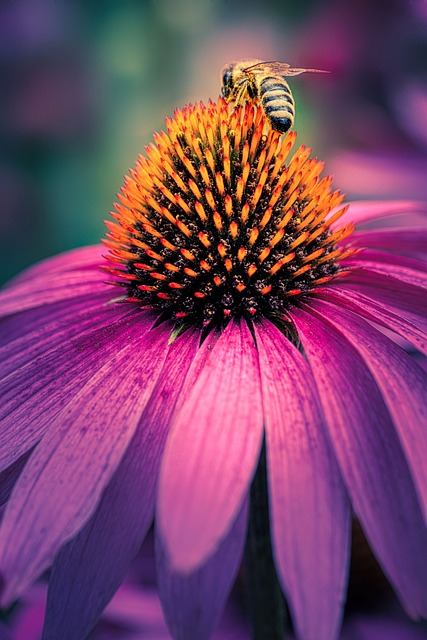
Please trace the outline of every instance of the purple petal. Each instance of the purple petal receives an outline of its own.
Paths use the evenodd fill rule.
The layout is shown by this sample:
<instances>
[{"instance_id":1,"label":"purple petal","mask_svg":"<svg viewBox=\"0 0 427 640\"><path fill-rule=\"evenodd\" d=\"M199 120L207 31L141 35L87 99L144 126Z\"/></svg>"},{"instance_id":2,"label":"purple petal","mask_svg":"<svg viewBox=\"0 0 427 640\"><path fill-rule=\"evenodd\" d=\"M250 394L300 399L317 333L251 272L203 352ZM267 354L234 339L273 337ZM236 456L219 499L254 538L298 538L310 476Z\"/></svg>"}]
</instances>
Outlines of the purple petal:
<instances>
[{"instance_id":1,"label":"purple petal","mask_svg":"<svg viewBox=\"0 0 427 640\"><path fill-rule=\"evenodd\" d=\"M68 300L84 295L105 291L111 293L111 298L117 297L113 287L105 283L106 275L99 270L83 270L56 274L47 273L45 277L34 280L27 280L4 289L0 294L0 315L5 316L32 308L48 305L57 301Z\"/></svg>"},{"instance_id":2,"label":"purple petal","mask_svg":"<svg viewBox=\"0 0 427 640\"><path fill-rule=\"evenodd\" d=\"M30 455L29 452L14 462L11 466L0 472L0 506L4 505L9 498L10 494L22 471Z\"/></svg>"},{"instance_id":3,"label":"purple petal","mask_svg":"<svg viewBox=\"0 0 427 640\"><path fill-rule=\"evenodd\" d=\"M373 249L365 248L365 250L354 257L354 260L361 263L369 262L370 263L389 264L405 268L423 273L425 272L427 263L423 257L419 258L415 258L414 256L397 255L383 251ZM353 258L349 258L350 261Z\"/></svg>"},{"instance_id":4,"label":"purple petal","mask_svg":"<svg viewBox=\"0 0 427 640\"><path fill-rule=\"evenodd\" d=\"M256 325L256 334L260 363L266 437L273 543L279 573L299 636L305 640L331 640L338 635L346 586L349 545L349 505L334 455L327 438L327 430L319 406L315 383L308 364L302 355L275 326L265 320L261 326Z\"/></svg>"},{"instance_id":5,"label":"purple petal","mask_svg":"<svg viewBox=\"0 0 427 640\"><path fill-rule=\"evenodd\" d=\"M427 355L427 335L422 329L407 320L387 307L378 303L359 293L343 289L338 286L330 286L315 296L351 310L373 322L383 326L394 331L405 338L417 349Z\"/></svg>"},{"instance_id":6,"label":"purple petal","mask_svg":"<svg viewBox=\"0 0 427 640\"><path fill-rule=\"evenodd\" d=\"M369 252L363 252L352 258L346 260L343 264L357 268L371 273L382 274L402 282L421 288L427 288L427 274L425 271L425 263L420 261L411 260L406 257Z\"/></svg>"},{"instance_id":7,"label":"purple petal","mask_svg":"<svg viewBox=\"0 0 427 640\"><path fill-rule=\"evenodd\" d=\"M31 309L1 320L2 335L0 341L0 351L1 373L2 378L44 353L58 346L62 346L74 337L88 331L92 328L109 325L127 315L135 313L135 306L127 304L111 304L110 299L103 295L83 297L76 300L71 304L67 301L50 305L49 310L45 308Z\"/></svg>"},{"instance_id":8,"label":"purple petal","mask_svg":"<svg viewBox=\"0 0 427 640\"><path fill-rule=\"evenodd\" d=\"M405 201L394 201L373 201L353 202L348 210L346 214L346 220L359 225L375 220L387 218L394 216L403 215L407 216L414 213L426 213L426 206L423 202ZM332 216L334 212L333 210L330 215Z\"/></svg>"},{"instance_id":9,"label":"purple petal","mask_svg":"<svg viewBox=\"0 0 427 640\"><path fill-rule=\"evenodd\" d=\"M246 323L231 323L209 353L204 366L173 424L166 445L160 476L157 521L172 568L183 573L192 571L213 554L228 531L242 504L257 464L263 434L260 383L256 348ZM202 349L209 349L209 345L202 344Z\"/></svg>"},{"instance_id":10,"label":"purple petal","mask_svg":"<svg viewBox=\"0 0 427 640\"><path fill-rule=\"evenodd\" d=\"M211 331L204 340L201 346L198 350L185 379L182 390L178 398L175 413L179 411L186 402L188 397L192 391L212 351L219 339L221 335L219 331Z\"/></svg>"},{"instance_id":11,"label":"purple petal","mask_svg":"<svg viewBox=\"0 0 427 640\"><path fill-rule=\"evenodd\" d=\"M60 254L43 260L27 269L12 280L8 286L13 286L33 280L46 277L46 273L57 273L66 272L88 268L94 268L99 270L99 265L105 263L103 256L106 252L106 248L103 245L99 244L75 249Z\"/></svg>"},{"instance_id":12,"label":"purple petal","mask_svg":"<svg viewBox=\"0 0 427 640\"><path fill-rule=\"evenodd\" d=\"M153 321L152 317L140 312L131 316L87 332L82 331L80 335L57 348L37 358L8 376L0 382L0 394L2 401L0 408L0 432L2 444L0 452L0 469L5 468L37 443L59 412L106 361L119 351L122 345L132 338L135 332L148 331Z\"/></svg>"},{"instance_id":13,"label":"purple petal","mask_svg":"<svg viewBox=\"0 0 427 640\"><path fill-rule=\"evenodd\" d=\"M98 293L79 297L73 300L71 305L69 300L61 301L52 304L47 307L41 307L24 311L1 319L0 322L1 331L0 338L0 346L5 346L11 341L15 340L26 334L38 329L41 330L46 323L63 320L64 321L75 313L79 314L84 313L86 308L105 305L112 306L110 302L111 298L104 293Z\"/></svg>"},{"instance_id":14,"label":"purple petal","mask_svg":"<svg viewBox=\"0 0 427 640\"><path fill-rule=\"evenodd\" d=\"M78 532L93 513L104 489L118 466L135 431L146 404L149 399L166 357L169 328L163 325L146 335L135 325L133 334L119 351L94 375L57 416L48 432L29 460L16 486L5 513L0 532L0 569L5 585L2 601L7 603L20 594L30 582L49 566L61 546Z\"/></svg>"},{"instance_id":15,"label":"purple petal","mask_svg":"<svg viewBox=\"0 0 427 640\"><path fill-rule=\"evenodd\" d=\"M414 360L393 342L364 321L338 306L317 300L312 302L311 307L327 318L338 329L360 354L373 375L391 416L403 447L418 490L427 521L427 421L426 417L427 403L427 374Z\"/></svg>"},{"instance_id":16,"label":"purple petal","mask_svg":"<svg viewBox=\"0 0 427 640\"><path fill-rule=\"evenodd\" d=\"M347 276L341 279L339 285L344 288L358 291L364 295L389 306L395 309L399 309L409 318L413 317L424 322L427 314L427 298L423 289L419 287L410 285L387 275L373 272L366 269L358 269L353 271Z\"/></svg>"},{"instance_id":17,"label":"purple petal","mask_svg":"<svg viewBox=\"0 0 427 640\"><path fill-rule=\"evenodd\" d=\"M124 579L132 560L140 547L153 518L155 490L157 482L159 462L168 430L169 422L184 379L198 347L199 332L187 331L173 342L166 363L147 407L141 417L138 428L112 480L105 491L95 514L82 531L60 551L54 563L50 578L44 636L44 640L69 640L86 637L114 593Z\"/></svg>"},{"instance_id":18,"label":"purple petal","mask_svg":"<svg viewBox=\"0 0 427 640\"><path fill-rule=\"evenodd\" d=\"M298 308L291 312L315 378L332 442L343 477L356 514L374 552L409 613L414 616L427 614L427 532L410 472L393 425L375 380L363 360L354 348L340 332L317 316Z\"/></svg>"},{"instance_id":19,"label":"purple petal","mask_svg":"<svg viewBox=\"0 0 427 640\"><path fill-rule=\"evenodd\" d=\"M218 622L239 567L243 551L246 536L247 514L247 500L243 506L230 531L222 541L214 554L206 563L193 573L185 575L175 572L168 562L168 555L165 550L160 536L158 536L156 554L158 573L158 587L168 625L175 640L186 640L193 637L199 640L209 640Z\"/></svg>"},{"instance_id":20,"label":"purple petal","mask_svg":"<svg viewBox=\"0 0 427 640\"><path fill-rule=\"evenodd\" d=\"M413 227L411 228L400 227L396 228L387 228L358 232L353 234L351 238L352 242L357 246L364 247L369 247L401 254L412 256L419 254L425 254L427 250L427 229L424 227Z\"/></svg>"}]
</instances>

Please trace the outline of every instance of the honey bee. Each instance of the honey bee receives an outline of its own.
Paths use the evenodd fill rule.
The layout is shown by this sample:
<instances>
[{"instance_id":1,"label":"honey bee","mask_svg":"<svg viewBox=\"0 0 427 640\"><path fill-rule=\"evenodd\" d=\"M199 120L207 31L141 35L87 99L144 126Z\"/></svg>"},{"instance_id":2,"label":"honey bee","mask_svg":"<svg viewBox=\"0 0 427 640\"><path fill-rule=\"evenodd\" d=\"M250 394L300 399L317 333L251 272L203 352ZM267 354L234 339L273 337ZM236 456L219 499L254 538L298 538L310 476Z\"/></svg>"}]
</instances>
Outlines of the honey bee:
<instances>
[{"instance_id":1,"label":"honey bee","mask_svg":"<svg viewBox=\"0 0 427 640\"><path fill-rule=\"evenodd\" d=\"M258 60L247 60L239 62L233 62L226 65L221 72L222 85L221 90L224 98L228 103L233 101L238 105L242 104L244 100L257 102L261 107L272 129L282 134L288 131L294 123L295 111L295 103L290 89L285 77L297 75L305 72L326 73L328 72L316 69L291 68L289 64L275 61L265 62Z\"/></svg>"}]
</instances>

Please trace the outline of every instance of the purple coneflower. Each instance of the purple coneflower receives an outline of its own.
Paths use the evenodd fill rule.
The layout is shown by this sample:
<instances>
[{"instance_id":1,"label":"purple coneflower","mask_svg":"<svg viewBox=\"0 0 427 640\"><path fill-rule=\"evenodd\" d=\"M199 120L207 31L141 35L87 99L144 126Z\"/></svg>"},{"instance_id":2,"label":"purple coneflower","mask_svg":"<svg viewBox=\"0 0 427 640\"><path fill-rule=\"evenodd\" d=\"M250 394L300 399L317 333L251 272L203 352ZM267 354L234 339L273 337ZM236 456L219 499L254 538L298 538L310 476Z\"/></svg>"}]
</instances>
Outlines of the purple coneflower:
<instances>
[{"instance_id":1,"label":"purple coneflower","mask_svg":"<svg viewBox=\"0 0 427 640\"><path fill-rule=\"evenodd\" d=\"M170 628L175 639L209 639L237 572L245 542L248 519L253 551L248 565L267 559L265 536L270 521L272 556L299 640L330 640L338 636L347 580L351 516L356 516L372 549L407 612L415 618L427 614L427 484L426 373L388 334L399 335L421 351L426 350L425 229L394 227L353 232L356 225L411 211L410 203L366 203L340 208L344 196L331 189L331 177L320 178L323 166L302 146L289 158L296 134L282 138L267 126L262 112L251 105L231 112L221 99L218 104L198 105L177 112L127 177L105 243L110 251L105 262L100 246L77 250L37 265L14 281L1 295L2 329L1 483L3 500L8 500L0 531L0 568L3 605L10 603L52 564L44 639L79 640L87 634L124 577L156 513L159 588ZM262 600L271 571L254 566L255 610Z\"/></svg>"}]
</instances>

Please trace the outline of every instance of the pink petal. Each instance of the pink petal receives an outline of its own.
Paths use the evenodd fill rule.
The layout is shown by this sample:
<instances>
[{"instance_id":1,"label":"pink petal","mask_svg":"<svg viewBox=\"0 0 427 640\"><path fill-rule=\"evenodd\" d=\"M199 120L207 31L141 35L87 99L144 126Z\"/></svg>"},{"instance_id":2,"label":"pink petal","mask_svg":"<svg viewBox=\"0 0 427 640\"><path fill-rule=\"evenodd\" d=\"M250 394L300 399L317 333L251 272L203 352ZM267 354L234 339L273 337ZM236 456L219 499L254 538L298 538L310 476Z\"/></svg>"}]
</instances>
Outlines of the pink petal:
<instances>
[{"instance_id":1,"label":"pink petal","mask_svg":"<svg viewBox=\"0 0 427 640\"><path fill-rule=\"evenodd\" d=\"M329 640L336 638L339 630L346 587L349 544L349 505L334 455L327 438L327 431L319 405L315 383L307 361L281 332L267 320L255 327L260 363L266 437L273 543L278 570L300 639Z\"/></svg>"},{"instance_id":2,"label":"pink petal","mask_svg":"<svg viewBox=\"0 0 427 640\"><path fill-rule=\"evenodd\" d=\"M43 640L69 640L86 637L114 593L124 579L131 563L145 536L153 518L155 489L157 484L158 468L172 413L188 369L198 348L199 332L187 331L174 341L168 354L168 358L149 403L142 415L138 428L115 474L103 495L95 514L82 531L60 551L54 563L50 580L44 633Z\"/></svg>"},{"instance_id":3,"label":"pink petal","mask_svg":"<svg viewBox=\"0 0 427 640\"><path fill-rule=\"evenodd\" d=\"M354 259L356 261L361 263L361 264L366 262L392 265L424 273L427 265L426 261L422 256L418 258L413 256L402 255L398 255L381 250L378 250L370 248L365 248L365 250L358 254ZM350 257L349 261L353 259Z\"/></svg>"},{"instance_id":4,"label":"pink petal","mask_svg":"<svg viewBox=\"0 0 427 640\"><path fill-rule=\"evenodd\" d=\"M364 247L369 247L390 252L412 256L419 254L425 254L427 251L427 229L424 227L413 227L409 228L401 227L396 228L387 228L358 232L353 234L351 238L352 242L357 246Z\"/></svg>"},{"instance_id":5,"label":"pink petal","mask_svg":"<svg viewBox=\"0 0 427 640\"><path fill-rule=\"evenodd\" d=\"M63 344L23 366L0 382L0 394L2 401L0 408L0 432L2 443L0 454L0 469L7 467L40 440L59 412L94 374L99 369L138 331L147 332L152 324L153 318L139 311L131 316L87 332L82 331L80 335Z\"/></svg>"},{"instance_id":6,"label":"pink petal","mask_svg":"<svg viewBox=\"0 0 427 640\"><path fill-rule=\"evenodd\" d=\"M293 309L291 313L315 378L332 442L343 477L356 514L371 546L389 579L411 615L415 616L427 613L427 532L411 476L392 422L375 381L365 363L354 348L340 332L318 316L299 309Z\"/></svg>"},{"instance_id":7,"label":"pink petal","mask_svg":"<svg viewBox=\"0 0 427 640\"><path fill-rule=\"evenodd\" d=\"M401 441L418 490L427 521L427 374L417 363L392 341L364 321L338 306L317 300L310 306L329 320L340 331L359 353L369 368L384 399Z\"/></svg>"},{"instance_id":8,"label":"pink petal","mask_svg":"<svg viewBox=\"0 0 427 640\"><path fill-rule=\"evenodd\" d=\"M35 280L26 280L9 287L0 292L0 315L5 316L32 308L48 305L57 301L68 300L93 293L102 292L110 292L111 300L124 292L117 293L114 287L105 283L108 278L101 270L83 270L63 273L48 274Z\"/></svg>"},{"instance_id":9,"label":"pink petal","mask_svg":"<svg viewBox=\"0 0 427 640\"><path fill-rule=\"evenodd\" d=\"M213 554L229 530L247 492L258 460L263 431L260 386L256 348L246 323L230 323L209 353L204 366L173 424L167 441L160 474L157 522L172 569L183 573L192 571ZM201 350L209 349L210 344L203 343Z\"/></svg>"},{"instance_id":10,"label":"pink petal","mask_svg":"<svg viewBox=\"0 0 427 640\"><path fill-rule=\"evenodd\" d=\"M344 262L346 266L353 266L368 273L382 274L397 280L423 289L427 288L427 274L424 270L425 266L423 262L414 260L410 261L409 258L384 254L381 255L382 260L379 259L380 254L376 254L364 252ZM411 261L414 268L411 268Z\"/></svg>"},{"instance_id":11,"label":"pink petal","mask_svg":"<svg viewBox=\"0 0 427 640\"><path fill-rule=\"evenodd\" d=\"M175 640L186 640L193 637L199 640L209 640L217 624L224 607L239 567L245 542L248 510L246 500L243 507L229 532L221 542L215 553L206 563L193 573L184 575L175 572L168 562L167 556L161 538L157 537L157 545L156 554L159 592L168 625Z\"/></svg>"},{"instance_id":12,"label":"pink petal","mask_svg":"<svg viewBox=\"0 0 427 640\"><path fill-rule=\"evenodd\" d=\"M59 273L88 268L94 268L99 272L99 265L105 263L103 256L107 251L103 245L99 244L75 249L54 256L41 261L27 269L12 280L8 286L12 286L41 278L45 278L47 273Z\"/></svg>"},{"instance_id":13,"label":"pink petal","mask_svg":"<svg viewBox=\"0 0 427 640\"><path fill-rule=\"evenodd\" d=\"M11 466L0 472L0 506L4 505L9 498L10 494L22 471L29 457L29 452L14 462Z\"/></svg>"},{"instance_id":14,"label":"pink petal","mask_svg":"<svg viewBox=\"0 0 427 640\"><path fill-rule=\"evenodd\" d=\"M338 286L330 286L315 296L328 301L337 304L338 306L347 308L364 317L371 321L388 328L394 331L405 338L418 350L427 355L427 335L424 331L387 307L378 303L371 299L359 293L343 289Z\"/></svg>"},{"instance_id":15,"label":"pink petal","mask_svg":"<svg viewBox=\"0 0 427 640\"><path fill-rule=\"evenodd\" d=\"M364 295L393 308L401 310L407 318L414 318L425 323L425 318L427 314L427 298L423 289L419 287L410 285L387 275L363 269L357 269L341 280L339 284L342 288L358 291Z\"/></svg>"},{"instance_id":16,"label":"pink petal","mask_svg":"<svg viewBox=\"0 0 427 640\"><path fill-rule=\"evenodd\" d=\"M26 364L40 355L67 342L77 335L82 334L95 327L100 328L105 325L109 325L123 317L136 312L135 305L123 304L111 304L110 296L106 297L105 294L84 296L72 302L67 301L49 305L49 309L31 309L4 319L1 324L2 334L0 345L1 376L2 378Z\"/></svg>"},{"instance_id":17,"label":"pink petal","mask_svg":"<svg viewBox=\"0 0 427 640\"><path fill-rule=\"evenodd\" d=\"M425 204L421 202L391 200L393 201L371 201L353 202L348 210L346 214L346 221L360 225L372 221L391 217L393 216L414 214L427 212L427 208ZM332 216L334 212L333 210L330 215ZM340 220L337 224L341 224Z\"/></svg>"},{"instance_id":18,"label":"pink petal","mask_svg":"<svg viewBox=\"0 0 427 640\"><path fill-rule=\"evenodd\" d=\"M104 306L102 305L114 306L108 303L110 299L103 293L91 294L76 298L71 305L69 300L61 301L49 305L48 313L46 307L31 309L1 319L0 322L1 331L0 336L0 347L7 346L10 341L13 341L35 330L40 329L47 323L64 320L73 316L74 310L76 314L85 313L86 307Z\"/></svg>"},{"instance_id":19,"label":"pink petal","mask_svg":"<svg viewBox=\"0 0 427 640\"><path fill-rule=\"evenodd\" d=\"M61 546L78 532L93 513L104 489L114 473L132 438L146 404L149 399L166 356L169 328L162 325L144 338L144 332L134 327L134 332L122 349L117 353L94 375L57 416L50 429L28 462L16 486L5 513L0 531L0 573L5 584L2 600L6 604L20 594L52 561Z\"/></svg>"}]
</instances>

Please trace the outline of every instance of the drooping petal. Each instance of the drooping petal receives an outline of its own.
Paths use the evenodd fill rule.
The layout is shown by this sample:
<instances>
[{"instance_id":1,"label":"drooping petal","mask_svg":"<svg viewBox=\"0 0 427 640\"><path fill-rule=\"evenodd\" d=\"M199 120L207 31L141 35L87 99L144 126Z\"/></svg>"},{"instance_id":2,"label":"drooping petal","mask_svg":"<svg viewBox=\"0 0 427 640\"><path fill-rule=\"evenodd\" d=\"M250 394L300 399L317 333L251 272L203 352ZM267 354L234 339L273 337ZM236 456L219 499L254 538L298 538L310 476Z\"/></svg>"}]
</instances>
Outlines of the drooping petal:
<instances>
[{"instance_id":1,"label":"drooping petal","mask_svg":"<svg viewBox=\"0 0 427 640\"><path fill-rule=\"evenodd\" d=\"M26 280L4 289L0 294L0 316L5 316L32 308L38 307L62 300L69 300L84 295L100 291L109 290L112 298L116 297L114 293L114 288L105 283L106 277L99 269L87 270L82 269L78 271L51 274L32 280Z\"/></svg>"},{"instance_id":2,"label":"drooping petal","mask_svg":"<svg viewBox=\"0 0 427 640\"><path fill-rule=\"evenodd\" d=\"M49 305L49 309L42 308L28 310L4 319L0 321L1 336L0 341L0 377L2 378L44 353L58 346L62 346L73 338L93 328L99 329L135 312L134 305L125 304L119 305L110 303L110 299L104 295L90 294L72 302L67 301Z\"/></svg>"},{"instance_id":3,"label":"drooping petal","mask_svg":"<svg viewBox=\"0 0 427 640\"><path fill-rule=\"evenodd\" d=\"M221 335L219 331L212 331L206 336L193 361L184 381L182 391L178 397L175 412L177 413L185 403L192 392L193 388L197 381L209 357L212 350L215 346Z\"/></svg>"},{"instance_id":4,"label":"drooping petal","mask_svg":"<svg viewBox=\"0 0 427 640\"><path fill-rule=\"evenodd\" d=\"M335 304L317 300L312 303L311 307L328 318L361 355L373 375L395 425L417 487L427 522L427 374L414 360L393 342L359 318Z\"/></svg>"},{"instance_id":5,"label":"drooping petal","mask_svg":"<svg viewBox=\"0 0 427 640\"><path fill-rule=\"evenodd\" d=\"M395 216L413 214L426 213L426 205L421 202L392 200L394 201L365 201L352 203L346 214L346 220L354 223L358 225L366 223L374 220L378 220ZM330 215L332 216L334 212L332 211Z\"/></svg>"},{"instance_id":6,"label":"drooping petal","mask_svg":"<svg viewBox=\"0 0 427 640\"><path fill-rule=\"evenodd\" d=\"M357 268L352 271L349 275L341 279L340 286L346 289L359 291L364 295L371 298L376 301L386 304L395 309L399 309L409 318L414 317L417 321L427 325L425 320L427 313L427 296L422 288L408 284L390 276L365 269Z\"/></svg>"},{"instance_id":7,"label":"drooping petal","mask_svg":"<svg viewBox=\"0 0 427 640\"><path fill-rule=\"evenodd\" d=\"M332 442L343 477L356 514L375 554L410 615L425 615L427 611L427 532L411 475L393 424L376 383L366 364L346 338L334 327L318 316L301 309L293 309L291 313L315 378Z\"/></svg>"},{"instance_id":8,"label":"drooping petal","mask_svg":"<svg viewBox=\"0 0 427 640\"><path fill-rule=\"evenodd\" d=\"M427 288L427 274L425 271L425 263L420 261L410 260L409 258L400 256L394 256L390 254L382 254L371 252L363 252L343 262L345 266L349 266L372 273L385 275L394 279L423 289Z\"/></svg>"},{"instance_id":9,"label":"drooping petal","mask_svg":"<svg viewBox=\"0 0 427 640\"><path fill-rule=\"evenodd\" d=\"M164 325L146 334L135 325L133 335L129 336L124 348L110 358L80 390L56 417L51 428L33 454L20 477L6 510L0 531L0 573L5 584L2 601L8 603L15 597L50 564L61 546L78 532L94 512L102 492L114 473L132 438L142 413L149 399L166 356L169 331Z\"/></svg>"},{"instance_id":10,"label":"drooping petal","mask_svg":"<svg viewBox=\"0 0 427 640\"><path fill-rule=\"evenodd\" d=\"M60 551L54 563L50 579L43 640L69 640L86 637L114 593L124 579L131 563L141 544L152 521L154 510L154 500L160 458L168 430L170 418L186 374L196 352L199 339L199 332L187 331L174 341L168 353L168 357L149 402L141 417L137 430L116 472L104 493L94 515L81 532Z\"/></svg>"},{"instance_id":11,"label":"drooping petal","mask_svg":"<svg viewBox=\"0 0 427 640\"><path fill-rule=\"evenodd\" d=\"M2 445L0 451L0 469L5 468L36 444L46 431L59 412L106 361L120 350L121 346L137 332L147 332L153 322L153 317L139 312L118 321L84 332L66 343L66 349L62 344L12 373L0 382L0 435Z\"/></svg>"},{"instance_id":12,"label":"drooping petal","mask_svg":"<svg viewBox=\"0 0 427 640\"><path fill-rule=\"evenodd\" d=\"M354 260L362 264L369 262L369 263L390 264L394 266L421 272L422 275L426 268L426 262L423 256L419 257L403 255L398 255L385 251L370 248L366 248L361 252L356 254L352 257L348 257L348 261Z\"/></svg>"},{"instance_id":13,"label":"drooping petal","mask_svg":"<svg viewBox=\"0 0 427 640\"><path fill-rule=\"evenodd\" d=\"M407 320L399 314L395 313L389 308L359 293L344 289L334 285L327 288L315 296L347 308L372 321L394 331L408 340L418 350L427 355L427 336L425 332L415 324Z\"/></svg>"},{"instance_id":14,"label":"drooping petal","mask_svg":"<svg viewBox=\"0 0 427 640\"><path fill-rule=\"evenodd\" d=\"M232 322L210 351L197 380L173 423L166 445L160 474L157 522L172 569L183 573L192 571L213 554L228 531L240 507L248 489L258 460L262 437L262 412L258 364L255 346L246 323L237 324ZM211 346L203 344L201 351Z\"/></svg>"},{"instance_id":15,"label":"drooping petal","mask_svg":"<svg viewBox=\"0 0 427 640\"><path fill-rule=\"evenodd\" d=\"M76 298L71 302L68 300L56 302L49 305L23 311L0 319L0 346L2 347L22 336L35 330L41 329L44 323L56 322L60 323L70 317L72 317L74 312L77 314L85 313L86 308L106 305L111 297L104 292L97 292L97 293Z\"/></svg>"},{"instance_id":16,"label":"drooping petal","mask_svg":"<svg viewBox=\"0 0 427 640\"><path fill-rule=\"evenodd\" d=\"M27 269L11 280L7 286L13 286L42 278L46 278L48 274L69 272L74 270L89 269L94 268L100 273L99 267L104 261L103 256L106 252L105 246L98 244L74 249L43 260Z\"/></svg>"},{"instance_id":17,"label":"drooping petal","mask_svg":"<svg viewBox=\"0 0 427 640\"><path fill-rule=\"evenodd\" d=\"M351 238L352 243L360 247L368 247L400 254L412 256L421 254L425 255L427 251L427 229L424 227L395 227L391 228L385 228L366 231L361 231L353 234Z\"/></svg>"},{"instance_id":18,"label":"drooping petal","mask_svg":"<svg viewBox=\"0 0 427 640\"><path fill-rule=\"evenodd\" d=\"M160 535L156 541L156 556L159 592L168 625L175 640L186 640L193 637L199 640L209 640L219 620L239 567L245 542L248 512L246 499L242 508L226 537L222 540L214 555L202 566L194 572L186 575L175 572L168 562L168 557Z\"/></svg>"},{"instance_id":19,"label":"drooping petal","mask_svg":"<svg viewBox=\"0 0 427 640\"><path fill-rule=\"evenodd\" d=\"M29 457L29 453L25 453L21 458L17 460L9 467L0 472L0 506L4 505L9 498L10 494L24 467Z\"/></svg>"},{"instance_id":20,"label":"drooping petal","mask_svg":"<svg viewBox=\"0 0 427 640\"><path fill-rule=\"evenodd\" d=\"M349 504L332 448L329 444L326 427L319 405L316 387L308 364L301 354L278 329L267 320L256 326L256 335L260 364L266 438L273 544L279 575L293 615L293 620L301 640L333 640L338 634L346 586L349 545Z\"/></svg>"}]
</instances>

